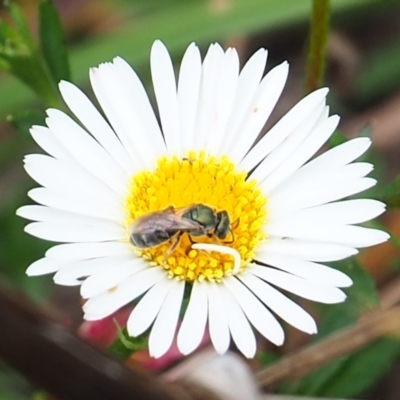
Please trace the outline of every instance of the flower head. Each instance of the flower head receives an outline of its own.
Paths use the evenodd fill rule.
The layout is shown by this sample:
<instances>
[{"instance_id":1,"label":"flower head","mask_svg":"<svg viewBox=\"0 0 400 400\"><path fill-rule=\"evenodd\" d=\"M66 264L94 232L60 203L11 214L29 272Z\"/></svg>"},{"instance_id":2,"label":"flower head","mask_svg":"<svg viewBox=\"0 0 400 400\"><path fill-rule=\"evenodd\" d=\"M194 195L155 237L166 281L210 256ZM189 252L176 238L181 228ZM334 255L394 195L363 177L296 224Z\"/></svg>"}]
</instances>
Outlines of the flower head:
<instances>
[{"instance_id":1,"label":"flower head","mask_svg":"<svg viewBox=\"0 0 400 400\"><path fill-rule=\"evenodd\" d=\"M217 44L211 45L203 62L198 48L192 43L182 59L177 83L169 54L161 42L156 41L151 51L151 72L161 125L157 121L144 88L137 75L123 59L117 58L90 71L91 85L107 120L77 87L67 82L60 82L61 95L79 123L61 111L48 109L47 127L33 126L31 132L34 139L48 155L29 154L25 159L26 172L43 187L31 190L28 195L39 204L21 207L17 214L34 221L24 228L29 233L43 239L63 243L50 248L45 256L27 269L28 276L55 273L54 282L63 285L81 285L81 296L87 300L83 307L87 321L103 319L130 302L138 302L126 322L129 335L138 336L150 329L149 348L151 356L160 357L170 348L176 333L178 348L185 355L198 348L207 328L216 351L222 354L228 349L231 337L244 356L253 357L256 351L254 328L276 345L283 344L284 332L277 317L305 332L316 333L316 324L310 315L279 290L287 291L304 298L324 303L340 303L346 298L341 288L352 284L347 275L322 264L355 255L356 249L387 241L388 234L356 225L381 215L385 204L370 199L340 200L373 186L376 180L366 177L373 165L354 161L370 147L369 138L356 138L311 159L333 133L339 121L338 116L330 116L326 101L327 89L320 89L301 100L258 142L254 143L282 92L288 73L288 63L282 63L263 76L267 54L264 48L255 53L240 72L237 52L231 48L225 51ZM178 321L185 296L189 300L180 325Z\"/></svg>"}]
</instances>

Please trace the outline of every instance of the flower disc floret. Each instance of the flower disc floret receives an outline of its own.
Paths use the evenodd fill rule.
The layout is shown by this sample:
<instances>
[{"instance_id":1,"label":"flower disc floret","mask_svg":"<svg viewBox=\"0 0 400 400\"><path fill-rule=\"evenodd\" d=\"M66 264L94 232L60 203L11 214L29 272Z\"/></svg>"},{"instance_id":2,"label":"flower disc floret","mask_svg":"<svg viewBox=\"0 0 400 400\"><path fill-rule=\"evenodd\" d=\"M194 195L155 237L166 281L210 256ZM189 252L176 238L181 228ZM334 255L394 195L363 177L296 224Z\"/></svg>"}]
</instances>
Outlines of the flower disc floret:
<instances>
[{"instance_id":1,"label":"flower disc floret","mask_svg":"<svg viewBox=\"0 0 400 400\"><path fill-rule=\"evenodd\" d=\"M126 200L126 228L129 236L131 224L138 218L149 213L164 210L171 206L177 209L189 207L194 204L205 204L217 211L224 210L228 212L232 224L231 231L225 240L220 240L215 236L190 236L186 233L183 234L175 250L165 259L166 255L174 240L172 239L158 246L145 249L137 249L142 257L149 261L151 265L159 265L169 271L170 277L188 281L203 280L219 281L225 276L232 274L234 264L232 255L216 252L208 252L192 249L193 242L221 244L237 250L241 258L241 268L245 267L254 257L256 248L261 241L265 239L265 234L262 229L265 224L267 200L258 187L255 179L249 179L246 171L237 172L234 164L225 156L218 158L199 153L192 152L186 157L180 160L177 156L160 158L154 171L144 170L132 177L129 193Z\"/></svg>"}]
</instances>

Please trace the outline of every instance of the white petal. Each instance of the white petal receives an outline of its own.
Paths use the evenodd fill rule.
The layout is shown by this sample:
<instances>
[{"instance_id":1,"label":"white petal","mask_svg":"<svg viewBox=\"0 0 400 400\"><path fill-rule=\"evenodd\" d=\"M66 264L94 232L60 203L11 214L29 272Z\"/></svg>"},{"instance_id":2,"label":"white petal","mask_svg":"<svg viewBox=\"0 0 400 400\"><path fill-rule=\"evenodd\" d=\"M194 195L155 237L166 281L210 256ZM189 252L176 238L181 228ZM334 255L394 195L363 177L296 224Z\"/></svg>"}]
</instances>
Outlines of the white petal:
<instances>
[{"instance_id":1,"label":"white petal","mask_svg":"<svg viewBox=\"0 0 400 400\"><path fill-rule=\"evenodd\" d=\"M79 285L83 282L83 278L96 274L108 273L116 265L121 265L127 262L131 262L138 270L143 269L143 265L146 266L142 259L137 258L133 259L128 256L112 256L108 257L104 257L86 260L68 260L68 264L62 268L54 275L53 279L56 284L71 286L69 285Z\"/></svg>"},{"instance_id":2,"label":"white petal","mask_svg":"<svg viewBox=\"0 0 400 400\"><path fill-rule=\"evenodd\" d=\"M282 196L290 194L294 192L321 192L320 188L327 184L328 181L330 187L334 186L341 187L369 174L373 169L373 164L362 162L357 162L333 170L313 169L307 175L302 174L302 168L297 171L289 178L276 188L269 191L271 196ZM287 181L291 181L291 185L287 185Z\"/></svg>"},{"instance_id":3,"label":"white petal","mask_svg":"<svg viewBox=\"0 0 400 400\"><path fill-rule=\"evenodd\" d=\"M76 243L56 245L49 249L46 253L46 257L64 260L78 260L110 256L129 255L133 256L132 247L127 243L112 241L114 242L86 243Z\"/></svg>"},{"instance_id":4,"label":"white petal","mask_svg":"<svg viewBox=\"0 0 400 400\"><path fill-rule=\"evenodd\" d=\"M208 303L207 284L194 281L189 302L177 337L177 344L179 349L182 354L186 355L191 353L199 346L204 335L208 312Z\"/></svg>"},{"instance_id":5,"label":"white petal","mask_svg":"<svg viewBox=\"0 0 400 400\"><path fill-rule=\"evenodd\" d=\"M70 261L60 260L56 260L45 257L34 262L27 268L26 273L29 276L37 276L52 273L57 271L67 265Z\"/></svg>"},{"instance_id":6,"label":"white petal","mask_svg":"<svg viewBox=\"0 0 400 400\"><path fill-rule=\"evenodd\" d=\"M306 260L324 262L340 260L349 257L358 253L356 249L347 246L329 243L318 243L309 241L294 239L272 238L266 243L261 245L258 249L258 251L262 251L296 257L298 257Z\"/></svg>"},{"instance_id":7,"label":"white petal","mask_svg":"<svg viewBox=\"0 0 400 400\"><path fill-rule=\"evenodd\" d=\"M308 223L307 225L299 224L293 224L282 221L278 221L268 224L268 234L272 236L294 238L319 242L334 243L359 248L371 246L384 242L389 238L388 234L380 230L348 225L337 225L322 223Z\"/></svg>"},{"instance_id":8,"label":"white petal","mask_svg":"<svg viewBox=\"0 0 400 400\"><path fill-rule=\"evenodd\" d=\"M68 116L59 110L49 109L47 113L49 117L45 121L53 133L62 144L85 169L119 194L125 195L127 188L129 177L126 173L94 139Z\"/></svg>"},{"instance_id":9,"label":"white petal","mask_svg":"<svg viewBox=\"0 0 400 400\"><path fill-rule=\"evenodd\" d=\"M253 326L267 339L278 346L283 344L284 338L284 332L281 326L276 319L264 305L262 305L258 298L243 285L240 281L233 277L228 277L223 280L223 284L227 287L231 294L238 302L242 310Z\"/></svg>"},{"instance_id":10,"label":"white petal","mask_svg":"<svg viewBox=\"0 0 400 400\"><path fill-rule=\"evenodd\" d=\"M94 226L90 226L78 224L68 224L66 223L62 224L42 222L34 222L27 225L24 230L28 233L32 235L46 240L58 242L70 242L93 241L106 241L123 239L125 235L124 229L111 221L107 227L103 224L101 228Z\"/></svg>"},{"instance_id":11,"label":"white petal","mask_svg":"<svg viewBox=\"0 0 400 400\"><path fill-rule=\"evenodd\" d=\"M107 271L115 262L119 262L121 260L115 258L105 257L105 258L86 260L68 260L68 264L63 267L59 269L53 277L53 281L57 284L67 286L72 286L81 285L84 278L100 271Z\"/></svg>"},{"instance_id":12,"label":"white petal","mask_svg":"<svg viewBox=\"0 0 400 400\"><path fill-rule=\"evenodd\" d=\"M300 145L293 154L272 173L262 184L263 190L267 193L269 193L297 170L315 154L329 138L336 128L339 122L339 117L335 115L323 121L319 121L311 133Z\"/></svg>"},{"instance_id":13,"label":"white petal","mask_svg":"<svg viewBox=\"0 0 400 400\"><path fill-rule=\"evenodd\" d=\"M195 133L197 106L198 107L199 96L201 76L201 56L198 48L193 42L187 49L182 60L179 74L178 89L178 99L180 123L181 131L180 129L181 156L184 156L186 151L193 149L192 143Z\"/></svg>"},{"instance_id":14,"label":"white petal","mask_svg":"<svg viewBox=\"0 0 400 400\"><path fill-rule=\"evenodd\" d=\"M145 89L142 83L136 73L126 61L116 56L110 69L113 73L119 84L119 94L118 111L120 119L124 122L127 132L144 161L149 160L146 165L153 166L153 161L165 153L166 149L163 137L157 120ZM124 106L120 107L122 101ZM135 134L131 134L133 129Z\"/></svg>"},{"instance_id":15,"label":"white petal","mask_svg":"<svg viewBox=\"0 0 400 400\"><path fill-rule=\"evenodd\" d=\"M285 217L273 215L269 215L269 222L274 222L278 220L294 224L303 224L321 222L319 223L340 224L346 225L362 223L370 220L382 214L385 210L385 204L376 200L366 199L354 199L350 200L347 200L299 210Z\"/></svg>"},{"instance_id":16,"label":"white petal","mask_svg":"<svg viewBox=\"0 0 400 400\"><path fill-rule=\"evenodd\" d=\"M224 58L224 52L222 48L219 44L215 43L216 44L211 44L205 57L203 63L200 89L196 123L196 132L193 141L193 150L204 150L206 147L210 128L214 118L214 113L216 105L217 97L218 80L221 68Z\"/></svg>"},{"instance_id":17,"label":"white petal","mask_svg":"<svg viewBox=\"0 0 400 400\"><path fill-rule=\"evenodd\" d=\"M69 163L57 160L49 156L37 154L32 154L25 157L24 162L24 167L28 174L37 182L41 185L50 189L56 192L64 194L68 196L84 197L93 201L97 201L117 205L121 202L120 197L116 193L89 174L84 170L74 163Z\"/></svg>"},{"instance_id":18,"label":"white petal","mask_svg":"<svg viewBox=\"0 0 400 400\"><path fill-rule=\"evenodd\" d=\"M149 337L149 350L150 356L157 358L160 357L166 353L172 345L179 317L185 286L185 282L183 281L170 280L170 289L152 328Z\"/></svg>"},{"instance_id":19,"label":"white petal","mask_svg":"<svg viewBox=\"0 0 400 400\"><path fill-rule=\"evenodd\" d=\"M225 304L225 308L227 316L229 328L232 338L239 350L242 352L245 357L250 358L254 357L256 350L256 342L254 333L246 317L237 301L223 285L219 285L218 289L222 294Z\"/></svg>"},{"instance_id":20,"label":"white petal","mask_svg":"<svg viewBox=\"0 0 400 400\"><path fill-rule=\"evenodd\" d=\"M223 293L219 290L220 286L215 283L207 283L208 287L208 299L209 321L209 330L212 343L215 349L218 354L224 354L228 349L230 342L230 338L227 314L226 308L228 305L224 301Z\"/></svg>"},{"instance_id":21,"label":"white petal","mask_svg":"<svg viewBox=\"0 0 400 400\"><path fill-rule=\"evenodd\" d=\"M95 273L86 279L81 286L81 296L85 299L97 296L102 293L115 287L140 270L144 268L143 263L141 262L135 262L135 260L130 260L121 264L112 264L108 270Z\"/></svg>"},{"instance_id":22,"label":"white petal","mask_svg":"<svg viewBox=\"0 0 400 400\"><path fill-rule=\"evenodd\" d=\"M252 170L256 166L270 153L292 133L302 122L310 117L325 99L329 89L323 88L310 94L299 102L272 128L266 134L246 155L239 165L242 168L248 171Z\"/></svg>"},{"instance_id":23,"label":"white petal","mask_svg":"<svg viewBox=\"0 0 400 400\"><path fill-rule=\"evenodd\" d=\"M45 151L50 155L60 160L69 161L75 161L72 156L61 144L57 139L55 135L52 133L48 127L40 126L33 126L30 130L31 135L37 144Z\"/></svg>"},{"instance_id":24,"label":"white petal","mask_svg":"<svg viewBox=\"0 0 400 400\"><path fill-rule=\"evenodd\" d=\"M235 49L229 48L225 53L218 72L217 84L214 95L215 97L214 108L211 112L209 124L205 137L206 149L209 153L213 154L222 155L221 151L221 147L232 133L227 130L228 121L231 114L237 88L239 73L239 58Z\"/></svg>"},{"instance_id":25,"label":"white petal","mask_svg":"<svg viewBox=\"0 0 400 400\"><path fill-rule=\"evenodd\" d=\"M325 101L322 101L320 105L315 110L314 114L304 121L281 143L256 167L251 176L259 182L262 182L272 174L282 165L288 162L290 158L297 150L317 125L320 124L321 120L326 121L327 117L328 109L325 105Z\"/></svg>"},{"instance_id":26,"label":"white petal","mask_svg":"<svg viewBox=\"0 0 400 400\"><path fill-rule=\"evenodd\" d=\"M365 178L351 179L351 177L346 177L346 171L351 172L348 167L347 169L334 177L328 178L324 181L314 181L314 185L310 182L308 188L304 187L300 190L296 191L294 188L284 193L282 192L278 194L272 193L269 198L269 212L277 217L291 213L296 210L312 207L339 200L346 197L356 194L369 188L376 184L376 180L371 178ZM351 164L349 167L356 166L356 164Z\"/></svg>"},{"instance_id":27,"label":"white petal","mask_svg":"<svg viewBox=\"0 0 400 400\"><path fill-rule=\"evenodd\" d=\"M28 191L28 196L36 202L40 204L60 210L82 215L92 217L118 222L122 221L126 218L121 208L117 208L111 205L88 201L84 199L78 199L68 198L62 194L56 193L46 188L36 188Z\"/></svg>"},{"instance_id":28,"label":"white petal","mask_svg":"<svg viewBox=\"0 0 400 400\"><path fill-rule=\"evenodd\" d=\"M251 266L248 272L239 275L238 277L263 303L284 320L291 325L302 331L311 334L317 333L317 327L313 318L299 306L287 297L271 286L251 273Z\"/></svg>"},{"instance_id":29,"label":"white petal","mask_svg":"<svg viewBox=\"0 0 400 400\"><path fill-rule=\"evenodd\" d=\"M129 175L132 171L133 165L126 151L117 137L115 133L99 112L85 94L77 87L71 83L66 81L61 81L59 84L59 88L63 98L69 108L86 128L112 157Z\"/></svg>"},{"instance_id":30,"label":"white petal","mask_svg":"<svg viewBox=\"0 0 400 400\"><path fill-rule=\"evenodd\" d=\"M130 158L132 167L132 173L138 171L143 167L145 160L140 151L140 147L135 146L135 139L131 132L137 128L135 124L126 126L126 121L135 110L131 110L126 114L125 98L121 98L121 88L119 82L118 76L116 76L116 68L110 63L103 63L97 68L90 68L90 79L92 87L97 99L107 118Z\"/></svg>"},{"instance_id":31,"label":"white petal","mask_svg":"<svg viewBox=\"0 0 400 400\"><path fill-rule=\"evenodd\" d=\"M246 117L246 114L250 107L250 104L253 100L264 71L268 52L264 49L259 49L247 62L240 73L237 88L234 105L228 124L226 131L229 132L236 132L243 119ZM221 152L229 153L228 149L232 146L233 134L226 138L226 139L222 145Z\"/></svg>"},{"instance_id":32,"label":"white petal","mask_svg":"<svg viewBox=\"0 0 400 400\"><path fill-rule=\"evenodd\" d=\"M147 291L155 284L162 279L167 279L165 271L163 271L158 267L153 267L144 270L128 279L112 291L107 292L95 297L91 298L84 304L83 309L85 313L84 318L87 320L96 320L104 318L113 313L123 306L132 301Z\"/></svg>"},{"instance_id":33,"label":"white petal","mask_svg":"<svg viewBox=\"0 0 400 400\"><path fill-rule=\"evenodd\" d=\"M114 227L114 223L104 219L97 218L79 215L77 214L59 210L53 208L35 205L30 205L28 206L24 206L19 208L16 213L17 215L30 220L50 223L53 224L59 224L61 228L65 224L76 224L96 227L99 229L110 227L110 223Z\"/></svg>"},{"instance_id":34,"label":"white petal","mask_svg":"<svg viewBox=\"0 0 400 400\"><path fill-rule=\"evenodd\" d=\"M127 329L130 336L137 337L143 333L151 326L158 314L170 289L171 280L162 280L155 284L143 297L135 307L128 319L127 324Z\"/></svg>"},{"instance_id":35,"label":"white petal","mask_svg":"<svg viewBox=\"0 0 400 400\"><path fill-rule=\"evenodd\" d=\"M172 154L179 153L181 148L180 138L181 136L180 132L179 111L177 93L177 89L174 71L171 59L167 49L161 41L156 40L152 46L150 59L152 79L158 107L165 140L168 151Z\"/></svg>"},{"instance_id":36,"label":"white petal","mask_svg":"<svg viewBox=\"0 0 400 400\"><path fill-rule=\"evenodd\" d=\"M281 94L287 78L289 67L287 62L285 62L270 71L263 79L249 108L247 114L238 128L233 134L235 138L234 145L229 153L231 159L239 163L254 143L261 130L265 124L277 102Z\"/></svg>"},{"instance_id":37,"label":"white petal","mask_svg":"<svg viewBox=\"0 0 400 400\"><path fill-rule=\"evenodd\" d=\"M115 265L121 265L129 262L133 271L137 273L148 266L141 258L133 258L129 256L111 256L106 257L96 258L88 260L68 260L69 264L59 270L53 277L55 283L59 285L80 285L83 281L83 279L94 275L111 273Z\"/></svg>"},{"instance_id":38,"label":"white petal","mask_svg":"<svg viewBox=\"0 0 400 400\"><path fill-rule=\"evenodd\" d=\"M363 137L353 139L346 142L327 151L311 161L301 169L301 174L307 174L309 170L321 170L326 171L335 169L346 165L358 158L371 146L371 139Z\"/></svg>"},{"instance_id":39,"label":"white petal","mask_svg":"<svg viewBox=\"0 0 400 400\"><path fill-rule=\"evenodd\" d=\"M343 302L347 296L341 290L335 287L331 287L326 285L317 285L302 278L264 266L252 265L251 269L251 273L272 284L299 296L314 301L327 304L333 304Z\"/></svg>"},{"instance_id":40,"label":"white petal","mask_svg":"<svg viewBox=\"0 0 400 400\"><path fill-rule=\"evenodd\" d=\"M336 287L347 287L352 285L352 280L347 275L342 272L330 267L312 262L304 260L298 258L270 252L261 252L257 254L256 259L261 262L272 266L293 274L294 275L304 278L309 281L318 284L335 286Z\"/></svg>"}]
</instances>

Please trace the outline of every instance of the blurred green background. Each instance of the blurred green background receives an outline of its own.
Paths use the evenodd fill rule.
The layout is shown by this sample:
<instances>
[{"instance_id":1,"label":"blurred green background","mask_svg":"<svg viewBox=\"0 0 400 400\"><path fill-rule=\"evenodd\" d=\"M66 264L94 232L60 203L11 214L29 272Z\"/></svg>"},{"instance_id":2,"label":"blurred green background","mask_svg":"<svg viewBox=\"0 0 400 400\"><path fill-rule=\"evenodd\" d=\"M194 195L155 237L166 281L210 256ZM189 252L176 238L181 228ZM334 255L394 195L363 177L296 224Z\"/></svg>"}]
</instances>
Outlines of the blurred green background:
<instances>
[{"instance_id":1,"label":"blurred green background","mask_svg":"<svg viewBox=\"0 0 400 400\"><path fill-rule=\"evenodd\" d=\"M311 4L310 0L56 0L55 4L60 14L66 37L71 70L70 79L92 96L88 83L88 69L119 55L129 61L152 92L149 71L149 52L155 38L164 41L177 64L188 44L193 41L200 45L204 54L209 44L216 41L238 49L242 64L259 47L269 48L268 70L285 59L289 60L291 67L290 77L283 95L266 129L303 96ZM388 189L389 181L399 174L400 155L400 0L331 0L332 14L325 82L331 89L329 101L333 112L342 115L340 130L347 138L362 134L372 135L375 149L367 156L376 164L376 174L382 183L371 195L389 200L391 210L382 221L395 235L400 235L400 216L397 212L398 184ZM20 80L3 70L0 62L0 279L17 288L38 302L50 304L64 317L76 324L80 321L79 301L76 290L55 287L50 277L27 278L24 271L31 262L42 257L49 245L22 232L25 222L15 216L15 209L29 202L26 192L35 185L22 169L22 159L25 154L38 151L28 133L29 125L43 122L44 111L49 105ZM399 383L390 376L396 372L399 346L396 341L375 343L363 353L341 362L320 376L310 377L295 385L282 387L282 391L296 394L344 396L378 396L382 400L397 400L400 392ZM361 275L366 283L355 288L347 306L333 306L320 322L327 332L355 321L362 312L375 306L386 287L396 279L400 263L398 248L393 243L376 247L361 254L359 258L363 268L355 261L340 267L348 273L351 267L357 280ZM0 365L0 400L32 398L33 388ZM17 1L26 16L31 29L38 38L38 0ZM298 347L308 340L298 333L292 332L283 354ZM376 374L372 376L359 367L376 364ZM9 23L11 18L3 5L0 9L1 18ZM346 379L337 372L347 365ZM353 304L357 312L348 311Z\"/></svg>"}]
</instances>

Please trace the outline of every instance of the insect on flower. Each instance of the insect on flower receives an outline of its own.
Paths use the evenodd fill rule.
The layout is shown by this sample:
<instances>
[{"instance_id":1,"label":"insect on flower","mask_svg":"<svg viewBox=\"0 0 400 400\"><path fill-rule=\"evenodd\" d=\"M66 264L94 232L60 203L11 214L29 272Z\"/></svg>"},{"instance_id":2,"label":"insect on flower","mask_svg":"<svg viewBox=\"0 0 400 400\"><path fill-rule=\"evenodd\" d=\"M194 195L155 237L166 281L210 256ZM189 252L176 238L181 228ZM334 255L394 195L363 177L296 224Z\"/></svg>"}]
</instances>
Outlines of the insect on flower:
<instances>
[{"instance_id":1,"label":"insect on flower","mask_svg":"<svg viewBox=\"0 0 400 400\"><path fill-rule=\"evenodd\" d=\"M165 256L166 259L175 249L179 242L182 235L186 232L191 240L191 236L205 236L212 237L214 236L220 240L225 240L231 232L233 238L232 228L228 212L224 210L217 211L204 204L195 204L178 210L171 206L161 211L148 213L135 220L131 226L130 242L136 247L141 248L148 248L160 245L173 238L173 240Z\"/></svg>"}]
</instances>

